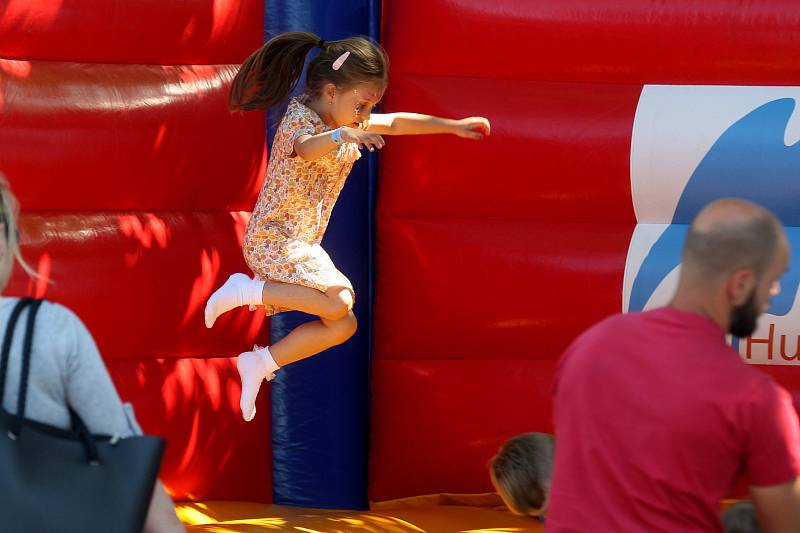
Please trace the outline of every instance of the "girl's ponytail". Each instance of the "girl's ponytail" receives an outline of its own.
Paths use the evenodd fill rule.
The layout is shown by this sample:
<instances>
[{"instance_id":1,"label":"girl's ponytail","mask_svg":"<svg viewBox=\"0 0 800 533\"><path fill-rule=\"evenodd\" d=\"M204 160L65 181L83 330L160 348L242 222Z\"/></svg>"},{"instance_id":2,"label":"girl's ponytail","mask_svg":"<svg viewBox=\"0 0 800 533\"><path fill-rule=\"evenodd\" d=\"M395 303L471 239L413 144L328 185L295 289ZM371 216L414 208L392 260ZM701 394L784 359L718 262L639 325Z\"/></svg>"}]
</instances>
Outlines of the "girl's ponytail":
<instances>
[{"instance_id":1,"label":"girl's ponytail","mask_svg":"<svg viewBox=\"0 0 800 533\"><path fill-rule=\"evenodd\" d=\"M321 43L321 38L311 32L286 32L271 39L247 58L240 68L234 79L229 93L228 106L230 110L243 111L264 110L283 101L295 87L302 73L306 56L310 51Z\"/></svg>"}]
</instances>

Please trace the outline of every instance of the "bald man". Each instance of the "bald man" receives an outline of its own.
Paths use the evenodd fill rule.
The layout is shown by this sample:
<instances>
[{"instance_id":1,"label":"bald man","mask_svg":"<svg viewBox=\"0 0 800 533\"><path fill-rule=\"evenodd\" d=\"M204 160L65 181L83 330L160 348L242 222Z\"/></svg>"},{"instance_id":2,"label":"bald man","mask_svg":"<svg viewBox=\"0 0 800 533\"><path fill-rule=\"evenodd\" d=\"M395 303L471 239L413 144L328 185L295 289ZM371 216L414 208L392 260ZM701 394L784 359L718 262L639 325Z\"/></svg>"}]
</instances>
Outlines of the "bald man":
<instances>
[{"instance_id":1,"label":"bald man","mask_svg":"<svg viewBox=\"0 0 800 533\"><path fill-rule=\"evenodd\" d=\"M767 376L743 363L738 353L726 344L726 332L745 338L754 332L759 315L768 308L770 298L779 292L778 280L788 267L789 247L783 228L772 214L755 204L727 198L710 204L699 213L687 234L677 292L668 307L637 313L613 316L589 329L566 350L560 361L555 384L556 451L547 532L723 532L718 502L729 494L737 478L744 472L764 531L800 531L800 431L790 395Z\"/></svg>"}]
</instances>

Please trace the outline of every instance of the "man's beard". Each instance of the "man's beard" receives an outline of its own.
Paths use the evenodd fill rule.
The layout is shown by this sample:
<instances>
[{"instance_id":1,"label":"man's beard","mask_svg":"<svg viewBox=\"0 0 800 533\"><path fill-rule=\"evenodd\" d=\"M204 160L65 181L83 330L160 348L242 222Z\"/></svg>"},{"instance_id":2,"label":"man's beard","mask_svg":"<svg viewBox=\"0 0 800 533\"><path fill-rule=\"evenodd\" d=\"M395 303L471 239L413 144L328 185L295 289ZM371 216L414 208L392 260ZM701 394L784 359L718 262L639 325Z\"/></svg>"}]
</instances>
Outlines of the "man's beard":
<instances>
[{"instance_id":1,"label":"man's beard","mask_svg":"<svg viewBox=\"0 0 800 533\"><path fill-rule=\"evenodd\" d=\"M737 337L743 338L748 337L753 334L756 328L758 319L761 313L756 303L756 290L754 288L747 300L742 304L733 308L730 315L729 333Z\"/></svg>"}]
</instances>

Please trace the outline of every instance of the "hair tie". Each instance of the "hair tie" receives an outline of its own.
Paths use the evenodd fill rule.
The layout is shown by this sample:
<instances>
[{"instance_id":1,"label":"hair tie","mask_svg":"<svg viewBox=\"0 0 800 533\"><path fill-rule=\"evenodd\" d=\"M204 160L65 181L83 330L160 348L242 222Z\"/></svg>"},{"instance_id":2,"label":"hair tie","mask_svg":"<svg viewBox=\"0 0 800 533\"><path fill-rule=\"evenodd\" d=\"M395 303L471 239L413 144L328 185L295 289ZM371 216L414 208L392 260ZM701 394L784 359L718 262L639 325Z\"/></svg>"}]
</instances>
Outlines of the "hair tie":
<instances>
[{"instance_id":1,"label":"hair tie","mask_svg":"<svg viewBox=\"0 0 800 533\"><path fill-rule=\"evenodd\" d=\"M326 43L325 42L323 39L320 39L317 45L320 49L322 49Z\"/></svg>"},{"instance_id":2,"label":"hair tie","mask_svg":"<svg viewBox=\"0 0 800 533\"><path fill-rule=\"evenodd\" d=\"M334 62L332 66L332 70L338 71L349 56L351 52L347 51L337 58Z\"/></svg>"}]
</instances>

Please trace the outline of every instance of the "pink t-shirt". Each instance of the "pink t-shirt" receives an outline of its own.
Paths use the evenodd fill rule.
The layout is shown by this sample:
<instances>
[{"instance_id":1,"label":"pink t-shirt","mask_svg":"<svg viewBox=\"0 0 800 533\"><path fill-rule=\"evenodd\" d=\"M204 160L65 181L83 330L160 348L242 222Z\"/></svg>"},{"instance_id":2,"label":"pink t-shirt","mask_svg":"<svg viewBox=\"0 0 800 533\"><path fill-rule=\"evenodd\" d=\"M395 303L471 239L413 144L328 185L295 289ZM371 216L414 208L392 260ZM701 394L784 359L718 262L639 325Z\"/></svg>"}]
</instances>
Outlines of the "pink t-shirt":
<instances>
[{"instance_id":1,"label":"pink t-shirt","mask_svg":"<svg viewBox=\"0 0 800 533\"><path fill-rule=\"evenodd\" d=\"M744 472L752 486L767 486L785 483L800 475L800 431L790 395L769 377L743 363L737 353L726 344L723 330L715 323L699 315L664 307L653 311L611 317L583 333L562 355L555 383L555 406L556 450L552 489L546 531L673 532L722 531L718 501L728 495L738 477Z\"/></svg>"}]
</instances>

